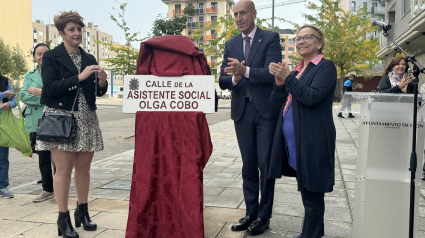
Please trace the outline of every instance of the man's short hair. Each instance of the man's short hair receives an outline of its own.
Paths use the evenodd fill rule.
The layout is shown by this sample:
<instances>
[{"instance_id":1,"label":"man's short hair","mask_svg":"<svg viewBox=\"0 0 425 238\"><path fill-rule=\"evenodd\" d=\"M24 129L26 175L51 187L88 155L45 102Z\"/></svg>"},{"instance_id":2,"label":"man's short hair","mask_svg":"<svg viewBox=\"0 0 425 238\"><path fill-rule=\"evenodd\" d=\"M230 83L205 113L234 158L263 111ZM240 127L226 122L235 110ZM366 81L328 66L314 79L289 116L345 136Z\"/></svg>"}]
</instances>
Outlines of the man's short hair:
<instances>
[{"instance_id":1,"label":"man's short hair","mask_svg":"<svg viewBox=\"0 0 425 238\"><path fill-rule=\"evenodd\" d=\"M356 76L354 74L350 74L349 77L350 78L351 77L355 78Z\"/></svg>"}]
</instances>

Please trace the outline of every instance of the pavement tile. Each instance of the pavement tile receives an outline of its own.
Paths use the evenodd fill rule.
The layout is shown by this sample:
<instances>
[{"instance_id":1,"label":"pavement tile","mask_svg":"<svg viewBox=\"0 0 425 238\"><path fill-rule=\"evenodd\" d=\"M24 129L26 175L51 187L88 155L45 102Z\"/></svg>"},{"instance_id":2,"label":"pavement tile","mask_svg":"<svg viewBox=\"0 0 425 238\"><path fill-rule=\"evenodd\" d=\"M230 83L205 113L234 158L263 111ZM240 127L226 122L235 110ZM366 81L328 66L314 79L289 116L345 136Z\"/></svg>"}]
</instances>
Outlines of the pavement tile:
<instances>
[{"instance_id":1,"label":"pavement tile","mask_svg":"<svg viewBox=\"0 0 425 238\"><path fill-rule=\"evenodd\" d=\"M209 186L224 187L229 187L242 188L242 181L240 180L226 179L219 178L215 179L211 179L205 186Z\"/></svg>"},{"instance_id":2,"label":"pavement tile","mask_svg":"<svg viewBox=\"0 0 425 238\"><path fill-rule=\"evenodd\" d=\"M227 188L222 187L206 186L204 186L203 189L204 196L218 196Z\"/></svg>"},{"instance_id":3,"label":"pavement tile","mask_svg":"<svg viewBox=\"0 0 425 238\"><path fill-rule=\"evenodd\" d=\"M43 224L40 223L26 222L19 221L7 220L0 219L0 227L3 229L0 229L0 237L3 238L10 238L15 237L25 232L35 228ZM3 228L8 228L6 229Z\"/></svg>"},{"instance_id":4,"label":"pavement tile","mask_svg":"<svg viewBox=\"0 0 425 238\"><path fill-rule=\"evenodd\" d=\"M128 214L129 210L129 201L112 200L106 199L96 199L88 204L89 208L89 211L99 211L97 212L107 211L113 213L121 213Z\"/></svg>"},{"instance_id":5,"label":"pavement tile","mask_svg":"<svg viewBox=\"0 0 425 238\"><path fill-rule=\"evenodd\" d=\"M216 238L225 225L226 223L221 221L211 220L206 221L205 219L204 224L204 234L205 238Z\"/></svg>"},{"instance_id":6,"label":"pavement tile","mask_svg":"<svg viewBox=\"0 0 425 238\"><path fill-rule=\"evenodd\" d=\"M44 209L40 207L22 206L23 205L14 206L4 205L0 205L0 219L17 220L32 214L35 213L39 212Z\"/></svg>"},{"instance_id":7,"label":"pavement tile","mask_svg":"<svg viewBox=\"0 0 425 238\"><path fill-rule=\"evenodd\" d=\"M351 237L352 224L338 221L331 221L325 220L324 227L325 225L325 235L329 237Z\"/></svg>"},{"instance_id":8,"label":"pavement tile","mask_svg":"<svg viewBox=\"0 0 425 238\"><path fill-rule=\"evenodd\" d=\"M244 198L229 197L231 198L224 196L205 196L204 194L204 205L208 207L215 207L232 208L236 209L241 203L243 199Z\"/></svg>"},{"instance_id":9,"label":"pavement tile","mask_svg":"<svg viewBox=\"0 0 425 238\"><path fill-rule=\"evenodd\" d=\"M23 233L20 235L16 236L16 238L29 238L54 237L58 237L58 229L55 220L55 224L43 224ZM88 238L92 238L95 237L106 230L103 229L98 229L95 231L86 231L81 228L76 228L76 230L79 234L80 237Z\"/></svg>"},{"instance_id":10,"label":"pavement tile","mask_svg":"<svg viewBox=\"0 0 425 238\"><path fill-rule=\"evenodd\" d=\"M89 191L89 197L92 198L114 199L119 200L124 200L130 197L130 191L124 190L120 190L100 189L94 189Z\"/></svg>"},{"instance_id":11,"label":"pavement tile","mask_svg":"<svg viewBox=\"0 0 425 238\"><path fill-rule=\"evenodd\" d=\"M211 221L209 220L217 221L221 221L228 222L232 224L235 223L245 216L245 210L216 207L206 207L204 210L204 219L206 224L207 222L205 221Z\"/></svg>"},{"instance_id":12,"label":"pavement tile","mask_svg":"<svg viewBox=\"0 0 425 238\"><path fill-rule=\"evenodd\" d=\"M243 190L242 188L236 188L228 187L218 196L223 197L232 197L232 199L237 198L241 199L241 202L244 199Z\"/></svg>"},{"instance_id":13,"label":"pavement tile","mask_svg":"<svg viewBox=\"0 0 425 238\"><path fill-rule=\"evenodd\" d=\"M98 226L98 228L108 229L125 230L127 225L128 214L121 213L103 212L98 213L98 214L91 216L92 221L96 223Z\"/></svg>"},{"instance_id":14,"label":"pavement tile","mask_svg":"<svg viewBox=\"0 0 425 238\"><path fill-rule=\"evenodd\" d=\"M303 218L299 217L280 215L274 214L272 217L270 221L270 228L272 231L275 230L284 231L301 232L302 226Z\"/></svg>"},{"instance_id":15,"label":"pavement tile","mask_svg":"<svg viewBox=\"0 0 425 238\"><path fill-rule=\"evenodd\" d=\"M94 236L97 238L121 238L125 237L125 230L106 230L99 234L100 235Z\"/></svg>"}]
</instances>

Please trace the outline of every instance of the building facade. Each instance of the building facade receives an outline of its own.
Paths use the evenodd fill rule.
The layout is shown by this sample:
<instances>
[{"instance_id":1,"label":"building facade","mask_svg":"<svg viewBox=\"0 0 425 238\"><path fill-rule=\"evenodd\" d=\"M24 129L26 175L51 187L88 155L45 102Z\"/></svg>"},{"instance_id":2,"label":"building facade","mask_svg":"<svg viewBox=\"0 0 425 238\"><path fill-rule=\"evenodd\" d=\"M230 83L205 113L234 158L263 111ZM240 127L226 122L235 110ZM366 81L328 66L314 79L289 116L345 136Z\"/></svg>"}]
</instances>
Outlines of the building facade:
<instances>
[{"instance_id":1,"label":"building facade","mask_svg":"<svg viewBox=\"0 0 425 238\"><path fill-rule=\"evenodd\" d=\"M419 63L424 66L425 64L425 39L425 5L423 0L389 0L386 2L385 15L385 22L389 23L392 27L392 29L388 31L390 37L408 53L410 54L414 54ZM380 38L380 48L376 54L379 57L383 58L386 65L395 57L401 53L399 49L385 37L381 33ZM424 83L425 79L424 75L419 75L420 85Z\"/></svg>"},{"instance_id":2,"label":"building facade","mask_svg":"<svg viewBox=\"0 0 425 238\"><path fill-rule=\"evenodd\" d=\"M290 70L294 69L295 65L292 62L292 58L288 56L295 54L296 50L294 39L296 35L296 29L280 29L276 32L278 32L280 36L280 41L282 46L281 50L282 54L282 59L284 59L286 63L287 63Z\"/></svg>"},{"instance_id":3,"label":"building facade","mask_svg":"<svg viewBox=\"0 0 425 238\"><path fill-rule=\"evenodd\" d=\"M12 48L18 44L21 49L25 55L32 49L33 45L31 42L32 37L31 33L32 25L32 0L16 0L12 1L8 0L0 0L0 37L4 39L5 44L10 45ZM30 69L33 65L31 57L27 57L27 63Z\"/></svg>"},{"instance_id":4,"label":"building facade","mask_svg":"<svg viewBox=\"0 0 425 238\"><path fill-rule=\"evenodd\" d=\"M175 16L184 16L183 12L185 7L190 6L194 6L196 15L188 18L187 26L185 30L183 30L182 35L189 36L193 30L196 30L202 28L211 22L214 22L218 20L218 18L225 16L227 14L233 14L233 9L235 2L232 0L188 0L184 1L174 0L162 0L162 2L168 5L167 17L172 18ZM199 48L208 41L213 39L217 39L218 32L214 30L210 30L205 33L198 41L194 41L195 45ZM209 66L214 66L217 62L222 60L221 56L208 56L207 58ZM211 69L212 74L217 74L217 69Z\"/></svg>"}]
</instances>

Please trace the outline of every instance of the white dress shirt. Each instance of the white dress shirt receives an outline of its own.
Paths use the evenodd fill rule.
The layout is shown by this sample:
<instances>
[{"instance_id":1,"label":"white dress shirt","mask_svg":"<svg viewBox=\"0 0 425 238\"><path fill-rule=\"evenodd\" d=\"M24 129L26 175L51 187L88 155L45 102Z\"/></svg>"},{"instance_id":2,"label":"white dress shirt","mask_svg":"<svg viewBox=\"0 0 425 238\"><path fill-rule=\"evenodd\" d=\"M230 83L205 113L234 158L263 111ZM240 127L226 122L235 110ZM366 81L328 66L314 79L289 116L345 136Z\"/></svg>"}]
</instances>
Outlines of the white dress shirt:
<instances>
[{"instance_id":1,"label":"white dress shirt","mask_svg":"<svg viewBox=\"0 0 425 238\"><path fill-rule=\"evenodd\" d=\"M250 44L252 48L253 39L255 35L257 28L257 26L255 26L255 27L248 36L249 37L250 37ZM247 35L246 36L243 32L242 34L243 48L243 53L245 56L245 49L246 43L245 38ZM249 78L250 69L247 65L245 75L243 75L247 78ZM233 87L234 86L238 85L237 84L234 79L234 75L232 78ZM245 66L246 64L248 59L245 59Z\"/></svg>"}]
</instances>

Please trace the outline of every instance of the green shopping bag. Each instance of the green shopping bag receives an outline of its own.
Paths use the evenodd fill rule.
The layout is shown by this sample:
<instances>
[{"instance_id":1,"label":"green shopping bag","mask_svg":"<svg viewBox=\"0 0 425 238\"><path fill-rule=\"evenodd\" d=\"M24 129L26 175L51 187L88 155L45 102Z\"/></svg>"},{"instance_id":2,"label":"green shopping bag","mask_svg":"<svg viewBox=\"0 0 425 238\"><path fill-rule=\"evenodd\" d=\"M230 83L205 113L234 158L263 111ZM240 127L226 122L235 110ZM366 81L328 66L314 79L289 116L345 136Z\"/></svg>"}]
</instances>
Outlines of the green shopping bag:
<instances>
[{"instance_id":1,"label":"green shopping bag","mask_svg":"<svg viewBox=\"0 0 425 238\"><path fill-rule=\"evenodd\" d=\"M17 98L17 102L19 111L20 119L16 118L13 114L11 109L7 111L2 110L0 113L0 146L4 147L15 148L22 153L23 156L30 156L32 153L31 142L30 144L29 134L25 132L25 123L22 115L18 97Z\"/></svg>"}]
</instances>

